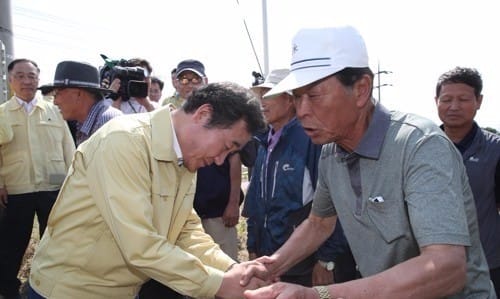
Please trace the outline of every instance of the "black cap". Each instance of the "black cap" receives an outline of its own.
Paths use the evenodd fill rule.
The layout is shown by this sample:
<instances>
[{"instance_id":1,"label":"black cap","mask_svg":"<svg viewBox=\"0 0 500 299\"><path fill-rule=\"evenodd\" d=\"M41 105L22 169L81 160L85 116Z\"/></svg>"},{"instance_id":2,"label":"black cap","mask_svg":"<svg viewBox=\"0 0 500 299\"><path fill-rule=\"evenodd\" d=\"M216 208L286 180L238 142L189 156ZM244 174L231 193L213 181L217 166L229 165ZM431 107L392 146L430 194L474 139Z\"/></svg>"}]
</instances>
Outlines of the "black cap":
<instances>
[{"instance_id":1,"label":"black cap","mask_svg":"<svg viewBox=\"0 0 500 299\"><path fill-rule=\"evenodd\" d=\"M205 72L205 68L203 64L199 61L198 60L188 59L190 60L185 60L180 62L177 67L176 77L178 77L182 72L187 71L191 71L195 73L201 77L206 77Z\"/></svg>"}]
</instances>

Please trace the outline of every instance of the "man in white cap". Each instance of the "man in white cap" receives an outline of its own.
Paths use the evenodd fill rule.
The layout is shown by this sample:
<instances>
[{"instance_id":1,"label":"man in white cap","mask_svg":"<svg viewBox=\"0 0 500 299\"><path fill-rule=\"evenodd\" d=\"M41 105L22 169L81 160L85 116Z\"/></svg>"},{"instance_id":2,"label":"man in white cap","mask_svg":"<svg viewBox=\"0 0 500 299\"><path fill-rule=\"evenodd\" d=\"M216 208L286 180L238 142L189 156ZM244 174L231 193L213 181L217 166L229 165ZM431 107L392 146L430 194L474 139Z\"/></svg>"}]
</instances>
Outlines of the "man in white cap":
<instances>
[{"instance_id":1,"label":"man in white cap","mask_svg":"<svg viewBox=\"0 0 500 299\"><path fill-rule=\"evenodd\" d=\"M268 98L261 97L290 73L288 69L275 69L270 72L264 82L251 88L261 99L262 110L269 127L267 131L254 137L260 144L245 202L244 215L247 219L247 249L252 260L265 255L271 255L283 245L297 226L308 216L311 208L312 198L317 181L318 169L318 162L321 151L321 145L314 145L306 134L296 117L296 113L293 96L287 91ZM322 245L318 251L305 258L286 272L280 275L280 281L295 283L307 286L322 284L333 283L335 267L335 262L340 259L350 258L350 277L346 277L344 269L336 278L342 281L355 278L355 265L340 225L335 233Z\"/></svg>"},{"instance_id":2,"label":"man in white cap","mask_svg":"<svg viewBox=\"0 0 500 299\"><path fill-rule=\"evenodd\" d=\"M373 74L369 67L366 47L361 35L352 27L299 30L293 41L293 54L290 74L265 96L269 96L291 90L295 97L297 116L314 143L324 144L319 166L319 178L314 196L311 214L294 232L286 244L271 256L258 259L266 264L271 276L278 276L313 251L331 234L338 216L342 221L343 227L361 274L364 278L349 282L316 287L312 289L290 284L280 283L244 294L249 298L496 298L489 276L487 263L480 244L473 197L461 156L453 144L435 124L418 116L399 112L391 112L372 98ZM248 271L247 278L258 271Z\"/></svg>"}]
</instances>

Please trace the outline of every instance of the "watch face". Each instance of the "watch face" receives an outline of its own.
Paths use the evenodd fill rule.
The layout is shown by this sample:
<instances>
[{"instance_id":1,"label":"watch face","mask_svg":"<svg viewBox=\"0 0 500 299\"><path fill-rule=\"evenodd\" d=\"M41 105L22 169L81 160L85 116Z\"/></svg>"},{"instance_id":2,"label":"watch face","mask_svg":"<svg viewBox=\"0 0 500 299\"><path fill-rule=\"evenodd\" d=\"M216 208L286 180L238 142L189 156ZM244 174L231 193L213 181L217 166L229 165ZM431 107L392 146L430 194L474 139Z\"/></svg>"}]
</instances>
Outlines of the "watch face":
<instances>
[{"instance_id":1,"label":"watch face","mask_svg":"<svg viewBox=\"0 0 500 299\"><path fill-rule=\"evenodd\" d=\"M329 262L326 264L326 268L329 272L330 271L334 270L334 264L333 262Z\"/></svg>"}]
</instances>

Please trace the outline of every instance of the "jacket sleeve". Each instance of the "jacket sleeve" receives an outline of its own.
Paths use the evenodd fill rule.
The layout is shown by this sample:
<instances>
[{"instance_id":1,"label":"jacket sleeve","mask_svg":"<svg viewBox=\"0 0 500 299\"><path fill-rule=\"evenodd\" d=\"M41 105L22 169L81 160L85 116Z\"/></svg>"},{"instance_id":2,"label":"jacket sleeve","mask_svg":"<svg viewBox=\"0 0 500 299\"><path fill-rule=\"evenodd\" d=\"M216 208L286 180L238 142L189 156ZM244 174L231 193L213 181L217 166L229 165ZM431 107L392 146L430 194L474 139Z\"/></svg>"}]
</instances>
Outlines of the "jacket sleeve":
<instances>
[{"instance_id":1,"label":"jacket sleeve","mask_svg":"<svg viewBox=\"0 0 500 299\"><path fill-rule=\"evenodd\" d=\"M6 117L3 111L0 107L0 145L7 143L11 141L13 137L13 133L12 128L8 122Z\"/></svg>"},{"instance_id":2,"label":"jacket sleeve","mask_svg":"<svg viewBox=\"0 0 500 299\"><path fill-rule=\"evenodd\" d=\"M201 232L201 225L198 218L192 214L184 224L184 229L179 245L191 249L185 250L175 244L169 243L166 238L158 233L153 224L153 208L151 202L151 187L149 150L142 136L129 134L121 132L113 132L101 140L100 144L92 144L92 150L96 152L91 161L85 161L89 188L94 191L93 197L102 216L109 228L123 257L129 266L162 283L178 291L193 297L213 297L218 290L222 282L224 272L213 267L203 264L202 260L207 260L200 252L207 250L207 256L216 249L212 246L207 246L211 239ZM201 243L199 248L193 249L197 241ZM186 241L189 235L193 240Z\"/></svg>"},{"instance_id":3,"label":"jacket sleeve","mask_svg":"<svg viewBox=\"0 0 500 299\"><path fill-rule=\"evenodd\" d=\"M200 219L193 208L189 217L186 221L176 242L176 245L187 252L199 258L204 265L210 265L215 268L224 272L233 264L237 262L224 253L208 234L204 232Z\"/></svg>"},{"instance_id":4,"label":"jacket sleeve","mask_svg":"<svg viewBox=\"0 0 500 299\"><path fill-rule=\"evenodd\" d=\"M66 166L66 170L68 170L72 162L75 151L75 144L72 136L68 126L67 122L63 120L64 135L63 140L63 150L64 158Z\"/></svg>"},{"instance_id":5,"label":"jacket sleeve","mask_svg":"<svg viewBox=\"0 0 500 299\"><path fill-rule=\"evenodd\" d=\"M246 224L247 222L247 251L250 253L257 253L256 251L257 247L256 240L258 238L257 233L257 227L255 214L257 209L257 203L256 205L257 197L257 192L258 184L257 177L259 176L258 172L259 170L254 168L254 172L251 179L244 202L244 208L243 206L242 216L247 217Z\"/></svg>"}]
</instances>

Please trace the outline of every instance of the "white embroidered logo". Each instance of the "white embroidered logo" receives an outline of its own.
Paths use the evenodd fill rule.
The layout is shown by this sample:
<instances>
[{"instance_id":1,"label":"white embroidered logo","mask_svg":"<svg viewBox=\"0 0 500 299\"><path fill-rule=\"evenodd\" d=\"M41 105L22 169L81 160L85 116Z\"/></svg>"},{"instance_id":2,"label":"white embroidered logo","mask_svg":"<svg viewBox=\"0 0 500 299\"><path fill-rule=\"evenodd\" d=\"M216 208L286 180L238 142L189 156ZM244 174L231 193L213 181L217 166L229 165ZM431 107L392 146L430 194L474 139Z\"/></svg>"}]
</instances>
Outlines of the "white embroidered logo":
<instances>
[{"instance_id":1,"label":"white embroidered logo","mask_svg":"<svg viewBox=\"0 0 500 299\"><path fill-rule=\"evenodd\" d=\"M479 158L477 158L473 156L471 156L468 160L472 162L479 162Z\"/></svg>"},{"instance_id":2,"label":"white embroidered logo","mask_svg":"<svg viewBox=\"0 0 500 299\"><path fill-rule=\"evenodd\" d=\"M282 167L283 171L292 171L295 169L288 164L284 164Z\"/></svg>"},{"instance_id":3,"label":"white embroidered logo","mask_svg":"<svg viewBox=\"0 0 500 299\"><path fill-rule=\"evenodd\" d=\"M385 201L383 197L381 196L378 196L374 197L369 197L369 201L376 203L380 203Z\"/></svg>"}]
</instances>

